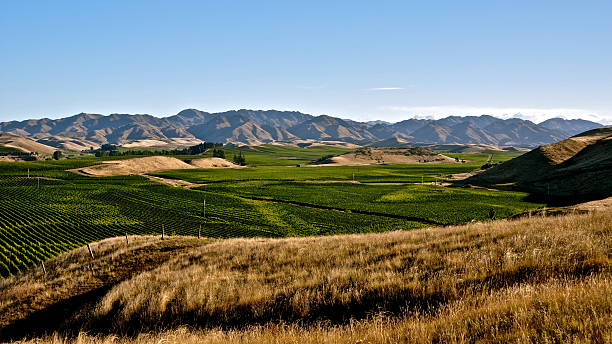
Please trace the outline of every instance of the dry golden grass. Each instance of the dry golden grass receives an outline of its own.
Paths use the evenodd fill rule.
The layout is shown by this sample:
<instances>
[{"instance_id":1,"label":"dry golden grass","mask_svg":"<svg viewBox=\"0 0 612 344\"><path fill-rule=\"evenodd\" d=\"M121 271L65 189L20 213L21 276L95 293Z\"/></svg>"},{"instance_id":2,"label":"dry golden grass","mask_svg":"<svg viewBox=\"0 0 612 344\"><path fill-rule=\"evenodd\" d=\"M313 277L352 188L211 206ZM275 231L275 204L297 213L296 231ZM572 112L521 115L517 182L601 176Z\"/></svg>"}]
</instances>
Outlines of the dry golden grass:
<instances>
[{"instance_id":1,"label":"dry golden grass","mask_svg":"<svg viewBox=\"0 0 612 344\"><path fill-rule=\"evenodd\" d=\"M127 249L118 238L93 245L100 254L95 263L112 270L130 267L139 252L153 258L137 271L115 275L102 291L89 299L85 306L72 309L45 335L30 327L30 336L42 336L26 342L131 343L167 342L186 343L411 343L531 342L544 343L585 342L604 343L612 341L612 276L610 266L612 255L612 213L497 221L462 226L378 234L284 239L234 239L203 242L193 238L176 238L162 242L155 238L142 238ZM89 272L83 262L84 252L74 252L57 259L46 278L37 271L0 282L0 313L14 311L11 319L3 315L6 332L17 338L14 321L31 319L33 315L18 307L28 299L57 300L56 296L93 280L101 281L101 267Z\"/></svg>"}]
</instances>

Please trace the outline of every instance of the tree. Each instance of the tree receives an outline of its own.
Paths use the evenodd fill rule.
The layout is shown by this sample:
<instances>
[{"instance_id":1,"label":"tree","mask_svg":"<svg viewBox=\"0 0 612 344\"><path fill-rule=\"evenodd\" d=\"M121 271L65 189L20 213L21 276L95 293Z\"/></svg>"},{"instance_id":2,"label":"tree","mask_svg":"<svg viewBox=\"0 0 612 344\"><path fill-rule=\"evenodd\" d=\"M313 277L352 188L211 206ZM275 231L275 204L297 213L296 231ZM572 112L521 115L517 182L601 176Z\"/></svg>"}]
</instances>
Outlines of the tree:
<instances>
[{"instance_id":1,"label":"tree","mask_svg":"<svg viewBox=\"0 0 612 344\"><path fill-rule=\"evenodd\" d=\"M119 148L115 145L111 144L102 144L100 150L103 151L113 151L118 149Z\"/></svg>"},{"instance_id":2,"label":"tree","mask_svg":"<svg viewBox=\"0 0 612 344\"><path fill-rule=\"evenodd\" d=\"M197 145L192 146L188 149L190 149L190 154L193 155L197 155L202 153L205 152L206 148L205 144L199 144Z\"/></svg>"},{"instance_id":3,"label":"tree","mask_svg":"<svg viewBox=\"0 0 612 344\"><path fill-rule=\"evenodd\" d=\"M236 164L241 166L245 166L246 165L246 161L245 157L242 152L239 152L239 155L234 154L233 161Z\"/></svg>"},{"instance_id":4,"label":"tree","mask_svg":"<svg viewBox=\"0 0 612 344\"><path fill-rule=\"evenodd\" d=\"M225 159L225 154L224 150L220 149L213 149L213 153L212 156L215 157L221 158Z\"/></svg>"},{"instance_id":5,"label":"tree","mask_svg":"<svg viewBox=\"0 0 612 344\"><path fill-rule=\"evenodd\" d=\"M53 159L56 160L60 160L62 157L62 152L60 151L54 151L53 155Z\"/></svg>"}]
</instances>

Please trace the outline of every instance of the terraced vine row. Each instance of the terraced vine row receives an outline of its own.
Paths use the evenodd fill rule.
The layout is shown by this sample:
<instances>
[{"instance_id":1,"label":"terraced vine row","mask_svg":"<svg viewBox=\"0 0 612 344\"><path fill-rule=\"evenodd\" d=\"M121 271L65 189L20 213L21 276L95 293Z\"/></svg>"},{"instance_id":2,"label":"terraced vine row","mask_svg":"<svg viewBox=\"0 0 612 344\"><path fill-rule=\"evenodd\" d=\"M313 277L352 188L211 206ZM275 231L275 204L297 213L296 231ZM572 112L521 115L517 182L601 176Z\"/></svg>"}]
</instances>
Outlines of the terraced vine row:
<instances>
[{"instance_id":1,"label":"terraced vine row","mask_svg":"<svg viewBox=\"0 0 612 344\"><path fill-rule=\"evenodd\" d=\"M56 166L50 169L31 169L29 179L20 169L0 171L0 275L4 276L16 273L47 259L90 242L105 238L127 234L160 234L163 225L167 235L197 235L199 227L203 224L202 235L210 237L262 237L379 231L394 229L416 228L423 225L407 221L283 204L247 200L237 196L214 192L186 190L157 184L140 177L89 178L58 170ZM202 215L204 198L207 203L205 220Z\"/></svg>"},{"instance_id":2,"label":"terraced vine row","mask_svg":"<svg viewBox=\"0 0 612 344\"><path fill-rule=\"evenodd\" d=\"M393 181L408 182L436 180L431 174L463 172L472 168L469 164L390 165L355 167L265 167L229 170L206 170L168 171L164 175L213 184L194 190L167 187L137 176L94 178L75 174L65 170L87 166L97 161L92 159L24 162L0 162L0 276L14 274L40 262L87 243L109 237L127 234L160 234L163 225L167 235L196 235L201 224L203 236L213 237L296 236L381 231L424 227L423 223L405 220L414 217L452 224L486 217L490 208L495 206L501 216L538 205L523 203L520 195L507 196L457 190L449 193L441 188L412 186L332 184L305 183L304 180L352 180L354 172L357 180L370 182ZM202 212L204 198L207 205L205 219Z\"/></svg>"}]
</instances>

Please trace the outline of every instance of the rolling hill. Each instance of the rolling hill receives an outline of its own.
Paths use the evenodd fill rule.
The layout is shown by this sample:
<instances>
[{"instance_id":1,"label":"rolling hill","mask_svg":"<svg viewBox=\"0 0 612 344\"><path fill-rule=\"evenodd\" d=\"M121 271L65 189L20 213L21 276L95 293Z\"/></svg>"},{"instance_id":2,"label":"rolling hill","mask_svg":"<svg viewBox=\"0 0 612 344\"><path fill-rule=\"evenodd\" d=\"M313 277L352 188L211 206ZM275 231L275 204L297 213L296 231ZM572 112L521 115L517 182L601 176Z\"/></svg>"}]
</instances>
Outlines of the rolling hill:
<instances>
[{"instance_id":1,"label":"rolling hill","mask_svg":"<svg viewBox=\"0 0 612 344\"><path fill-rule=\"evenodd\" d=\"M612 126L591 130L556 143L539 147L525 154L467 179L463 183L481 186L511 188L546 196L568 198L588 198L592 199L612 196Z\"/></svg>"},{"instance_id":2,"label":"rolling hill","mask_svg":"<svg viewBox=\"0 0 612 344\"><path fill-rule=\"evenodd\" d=\"M11 147L26 153L30 153L33 152L41 154L51 154L58 149L47 145L43 144L34 140L30 139L17 135L6 133L0 133L0 146Z\"/></svg>"},{"instance_id":3,"label":"rolling hill","mask_svg":"<svg viewBox=\"0 0 612 344\"><path fill-rule=\"evenodd\" d=\"M91 244L93 259L84 246L47 262L45 270L39 267L0 281L0 341L18 340L22 343L328 343L342 344L367 343L583 342L605 343L612 332L610 252L612 221L610 213L596 212L592 214L491 221L461 226L372 234L276 239L198 239L194 237L170 237L165 240L152 236L135 236L106 239Z\"/></svg>"}]
</instances>

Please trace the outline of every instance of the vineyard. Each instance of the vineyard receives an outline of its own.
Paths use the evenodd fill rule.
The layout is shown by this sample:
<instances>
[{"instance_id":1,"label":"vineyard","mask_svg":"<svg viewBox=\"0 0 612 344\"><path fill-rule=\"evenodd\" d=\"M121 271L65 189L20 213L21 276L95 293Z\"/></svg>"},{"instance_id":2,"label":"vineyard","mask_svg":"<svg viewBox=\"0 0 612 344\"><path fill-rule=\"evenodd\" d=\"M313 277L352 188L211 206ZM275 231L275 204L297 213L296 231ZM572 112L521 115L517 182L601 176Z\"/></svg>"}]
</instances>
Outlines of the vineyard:
<instances>
[{"instance_id":1,"label":"vineyard","mask_svg":"<svg viewBox=\"0 0 612 344\"><path fill-rule=\"evenodd\" d=\"M354 181L375 183L398 182L419 182L423 181L430 182L443 180L444 175L469 172L481 166L481 163L467 163L465 164L402 164L377 165L363 166L308 166L304 167L284 166L265 166L235 170L182 170L168 171L152 174L161 177L186 180L195 183L209 183L258 180L271 181L335 180L340 181Z\"/></svg>"},{"instance_id":2,"label":"vineyard","mask_svg":"<svg viewBox=\"0 0 612 344\"><path fill-rule=\"evenodd\" d=\"M433 185L407 184L381 184L377 183L365 184L340 183L284 182L253 181L237 183L217 183L200 187L199 189L219 193L240 195L246 197L342 209L357 212L367 212L413 218L441 225L462 224L474 220L486 220L493 216L501 218L510 216L537 208L543 205L524 201L528 194L519 192L505 192L480 189L467 189L451 188Z\"/></svg>"},{"instance_id":3,"label":"vineyard","mask_svg":"<svg viewBox=\"0 0 612 344\"><path fill-rule=\"evenodd\" d=\"M153 182L142 176L91 178L66 171L98 163L99 159L87 158L54 161L0 162L0 276L17 273L68 250L108 237L143 234L168 235L199 235L216 238L235 237L278 237L373 232L416 228L433 225L462 223L491 218L492 210L496 217L506 217L541 205L524 201L525 194L509 192L447 188L432 185L406 184L441 180L444 175L470 171L480 163L319 167L267 166L233 169L167 171L156 175L208 184L195 189L173 188ZM262 151L271 150L268 164L279 164L281 154L296 152L294 148L262 147ZM312 157L326 151L314 149L303 154ZM364 183L324 183L324 181L351 181Z\"/></svg>"},{"instance_id":4,"label":"vineyard","mask_svg":"<svg viewBox=\"0 0 612 344\"><path fill-rule=\"evenodd\" d=\"M33 265L84 244L104 238L129 234L161 234L163 225L166 235L197 235L201 225L201 235L209 237L272 237L380 231L423 227L420 223L400 219L284 204L251 200L232 195L203 191L195 191L169 187L154 183L141 176L123 177L91 178L65 172L64 169L90 164L90 161L69 161L65 160L28 163L0 163L0 274L4 276L16 273ZM206 200L206 218L203 213L203 201Z\"/></svg>"}]
</instances>

